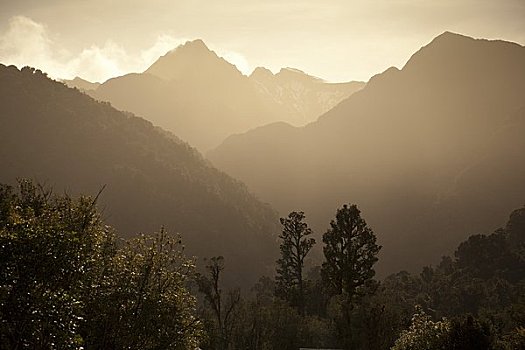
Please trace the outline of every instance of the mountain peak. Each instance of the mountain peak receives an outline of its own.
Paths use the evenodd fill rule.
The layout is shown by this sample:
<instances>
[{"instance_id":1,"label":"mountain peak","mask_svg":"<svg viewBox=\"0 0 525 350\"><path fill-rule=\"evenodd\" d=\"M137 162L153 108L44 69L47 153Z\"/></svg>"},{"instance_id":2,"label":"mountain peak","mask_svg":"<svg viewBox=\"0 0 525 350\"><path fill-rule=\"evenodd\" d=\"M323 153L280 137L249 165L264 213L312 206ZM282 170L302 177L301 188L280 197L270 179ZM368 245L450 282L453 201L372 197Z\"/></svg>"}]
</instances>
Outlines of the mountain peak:
<instances>
[{"instance_id":1,"label":"mountain peak","mask_svg":"<svg viewBox=\"0 0 525 350\"><path fill-rule=\"evenodd\" d=\"M211 55L216 56L214 52L208 48L202 39L194 39L196 40L187 41L183 44L180 45L166 53L165 55L160 57L159 60L166 58L167 59L171 59L178 56L190 56L194 57L205 56Z\"/></svg>"},{"instance_id":2,"label":"mountain peak","mask_svg":"<svg viewBox=\"0 0 525 350\"><path fill-rule=\"evenodd\" d=\"M515 43L498 40L477 39L467 36L447 31L434 38L431 42L424 46L413 55L404 66L403 71L407 72L411 71L416 75L420 73L429 74L443 78L467 74L465 68L473 72L473 65L479 72L482 68L488 72L492 71L497 67L502 68L509 65L515 66L517 70L522 66L522 62L517 61L512 57L522 56L523 47Z\"/></svg>"},{"instance_id":3,"label":"mountain peak","mask_svg":"<svg viewBox=\"0 0 525 350\"><path fill-rule=\"evenodd\" d=\"M429 44L424 47L446 46L457 45L468 45L468 43L472 43L478 40L471 37L453 32L446 31L434 38Z\"/></svg>"},{"instance_id":4,"label":"mountain peak","mask_svg":"<svg viewBox=\"0 0 525 350\"><path fill-rule=\"evenodd\" d=\"M268 69L264 67L256 67L252 73L251 72L250 78L257 80L272 78L274 77L274 74Z\"/></svg>"},{"instance_id":5,"label":"mountain peak","mask_svg":"<svg viewBox=\"0 0 525 350\"><path fill-rule=\"evenodd\" d=\"M282 68L275 76L278 78L288 80L310 81L322 81L322 79L316 77L308 74L301 70L295 68L287 67L286 68Z\"/></svg>"},{"instance_id":6,"label":"mountain peak","mask_svg":"<svg viewBox=\"0 0 525 350\"><path fill-rule=\"evenodd\" d=\"M180 45L174 50L172 52L182 51L207 52L211 52L211 51L207 46L202 39L194 39L196 40L188 41L181 45Z\"/></svg>"},{"instance_id":7,"label":"mountain peak","mask_svg":"<svg viewBox=\"0 0 525 350\"><path fill-rule=\"evenodd\" d=\"M285 68L281 68L278 74L289 74L304 75L308 75L303 71L295 68L289 67L283 67Z\"/></svg>"},{"instance_id":8,"label":"mountain peak","mask_svg":"<svg viewBox=\"0 0 525 350\"><path fill-rule=\"evenodd\" d=\"M429 56L434 55L438 53L454 54L458 48L459 50L469 48L476 40L471 37L447 31L446 31L441 34L437 36L419 50L413 54L411 60L420 56Z\"/></svg>"},{"instance_id":9,"label":"mountain peak","mask_svg":"<svg viewBox=\"0 0 525 350\"><path fill-rule=\"evenodd\" d=\"M101 84L97 82L92 82L76 76L74 79L70 80L65 79L61 81L69 87L76 88L82 91L85 91L96 90Z\"/></svg>"},{"instance_id":10,"label":"mountain peak","mask_svg":"<svg viewBox=\"0 0 525 350\"><path fill-rule=\"evenodd\" d=\"M207 73L212 72L214 68L220 65L224 65L223 59L219 58L215 52L209 49L201 39L197 39L192 41L188 41L161 57L148 68L145 72L156 76L165 80L170 80L179 78L193 72L198 72Z\"/></svg>"},{"instance_id":11,"label":"mountain peak","mask_svg":"<svg viewBox=\"0 0 525 350\"><path fill-rule=\"evenodd\" d=\"M433 39L433 40L446 39L467 39L471 40L474 39L470 37L465 35L449 31L445 31Z\"/></svg>"}]
</instances>

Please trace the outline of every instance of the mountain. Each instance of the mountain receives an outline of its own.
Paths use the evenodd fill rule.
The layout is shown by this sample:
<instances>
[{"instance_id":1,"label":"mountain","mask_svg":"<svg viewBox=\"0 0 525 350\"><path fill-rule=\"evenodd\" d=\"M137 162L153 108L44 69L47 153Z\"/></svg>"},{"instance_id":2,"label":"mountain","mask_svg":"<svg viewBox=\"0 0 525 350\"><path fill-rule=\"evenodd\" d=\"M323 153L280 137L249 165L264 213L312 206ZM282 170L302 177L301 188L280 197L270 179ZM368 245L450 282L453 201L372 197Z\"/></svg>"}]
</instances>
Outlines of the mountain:
<instances>
[{"instance_id":1,"label":"mountain","mask_svg":"<svg viewBox=\"0 0 525 350\"><path fill-rule=\"evenodd\" d=\"M356 81L344 83L328 83L316 77L311 76L299 70L292 68L283 68L275 75L269 70L262 67L257 67L249 77L257 89L260 95L271 103L275 103L282 107L283 120L281 120L296 126L301 126L313 121L318 117L323 114L355 92L363 88L365 83Z\"/></svg>"},{"instance_id":2,"label":"mountain","mask_svg":"<svg viewBox=\"0 0 525 350\"><path fill-rule=\"evenodd\" d=\"M276 99L274 85L264 85L254 78L245 76L234 66L209 49L202 40L194 40L180 46L161 57L143 73L135 73L111 79L107 81L90 94L97 99L110 102L119 109L133 112L174 133L200 150L205 151L217 146L229 135L244 132L254 127L277 121L294 122L305 119L305 113L301 111L302 105L296 104L298 110L288 108L290 88L284 88L285 99ZM297 101L302 104L306 99L319 99L322 106L311 111L327 109L349 95L363 84L355 83L348 86L344 84L328 84L330 87L300 97ZM307 86L324 86L321 82Z\"/></svg>"},{"instance_id":3,"label":"mountain","mask_svg":"<svg viewBox=\"0 0 525 350\"><path fill-rule=\"evenodd\" d=\"M172 51L161 57L148 68L144 73L153 75L160 78L168 81L173 80L177 80L185 82L194 82L200 85L203 83L213 84L223 80L242 84L242 75L235 66L220 57L214 52L210 50L202 40L198 39L193 41L189 41Z\"/></svg>"},{"instance_id":4,"label":"mountain","mask_svg":"<svg viewBox=\"0 0 525 350\"><path fill-rule=\"evenodd\" d=\"M62 80L63 84L64 82L68 87L75 88L79 89L80 91L87 92L96 90L101 84L97 82L94 83L83 79L79 77L76 77L72 80Z\"/></svg>"},{"instance_id":5,"label":"mountain","mask_svg":"<svg viewBox=\"0 0 525 350\"><path fill-rule=\"evenodd\" d=\"M276 213L249 193L243 184L212 167L198 152L172 134L139 117L116 110L107 103L101 103L78 91L48 78L40 71L28 68L19 71L15 66L0 67L0 182L12 184L20 177L34 178L53 186L56 191L94 195L106 184L99 203L109 223L121 234L127 236L157 231L164 227L171 232L180 232L189 256L196 255L200 258L221 255L225 256L229 279L249 286L260 274L273 272L274 257L278 253L276 234L279 230Z\"/></svg>"},{"instance_id":6,"label":"mountain","mask_svg":"<svg viewBox=\"0 0 525 350\"><path fill-rule=\"evenodd\" d=\"M346 202L358 203L365 217L378 234L380 243L384 245L379 269L384 272L415 268L438 258L445 251L452 249L466 235L496 228L504 222L506 212L525 203L525 156L523 108L525 104L525 48L515 43L500 41L478 40L457 34L446 32L415 53L402 69L391 68L373 77L362 90L352 95L314 122L299 128L275 124L230 137L207 155L215 165L243 181L263 199L273 204L282 214L297 209L304 210L319 235L325 230L337 207Z\"/></svg>"},{"instance_id":7,"label":"mountain","mask_svg":"<svg viewBox=\"0 0 525 350\"><path fill-rule=\"evenodd\" d=\"M185 44L161 57L143 73L126 75L106 81L91 95L98 99L111 102L118 109L129 111L148 118L152 122L174 133L200 150L206 150L218 144L230 134L248 130L253 125L257 123L263 124L271 120L272 110L264 105L247 79L235 67L208 49L202 41L196 40Z\"/></svg>"}]
</instances>

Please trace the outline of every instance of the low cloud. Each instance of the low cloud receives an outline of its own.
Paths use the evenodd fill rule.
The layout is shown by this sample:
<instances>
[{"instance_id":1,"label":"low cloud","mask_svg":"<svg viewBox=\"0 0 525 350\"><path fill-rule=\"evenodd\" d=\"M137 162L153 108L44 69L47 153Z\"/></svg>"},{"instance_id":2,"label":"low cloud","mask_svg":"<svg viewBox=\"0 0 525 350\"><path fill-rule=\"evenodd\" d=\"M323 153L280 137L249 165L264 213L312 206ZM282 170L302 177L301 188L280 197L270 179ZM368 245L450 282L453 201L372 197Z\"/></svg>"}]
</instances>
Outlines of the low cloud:
<instances>
[{"instance_id":1,"label":"low cloud","mask_svg":"<svg viewBox=\"0 0 525 350\"><path fill-rule=\"evenodd\" d=\"M239 71L241 71L243 74L248 75L253 71L253 67L249 64L247 60L243 55L236 52L230 51L224 51L220 49L216 51L218 56L222 57L229 62L235 65Z\"/></svg>"},{"instance_id":2,"label":"low cloud","mask_svg":"<svg viewBox=\"0 0 525 350\"><path fill-rule=\"evenodd\" d=\"M53 40L51 34L45 25L34 21L30 18L23 16L15 16L10 19L7 29L4 33L0 33L0 62L7 65L15 65L19 67L30 66L40 69L54 79L71 79L78 76L93 82L102 82L110 78L132 72L141 72L147 69L156 59L185 42L187 38L176 38L165 34L158 36L152 46L142 50L137 54L132 55L122 46L110 40L106 41L102 47L95 45L85 48L79 52L74 53ZM235 52L218 50L218 54L237 66L245 74L249 74L251 67L243 56Z\"/></svg>"}]
</instances>

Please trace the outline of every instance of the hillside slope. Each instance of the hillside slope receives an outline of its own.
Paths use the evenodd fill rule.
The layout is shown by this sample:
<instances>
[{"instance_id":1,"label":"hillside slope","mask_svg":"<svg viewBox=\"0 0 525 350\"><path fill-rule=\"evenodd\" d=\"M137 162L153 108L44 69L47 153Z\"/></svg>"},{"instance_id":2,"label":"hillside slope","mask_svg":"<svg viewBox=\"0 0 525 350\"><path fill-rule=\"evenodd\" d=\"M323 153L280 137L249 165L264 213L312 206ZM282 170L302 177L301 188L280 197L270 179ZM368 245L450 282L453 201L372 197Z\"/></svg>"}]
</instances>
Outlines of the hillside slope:
<instances>
[{"instance_id":1,"label":"hillside slope","mask_svg":"<svg viewBox=\"0 0 525 350\"><path fill-rule=\"evenodd\" d=\"M1 65L0 73L0 183L12 183L19 177L35 178L53 186L55 190L95 195L103 185L107 185L101 197L101 204L108 222L124 235L131 235L158 230L163 226L172 232L180 232L187 247L187 253L202 258L217 255L225 255L230 276L244 283L249 283L272 264L276 253L276 237L278 221L274 211L251 195L243 184L212 167L198 152L172 134L154 126L144 119L118 111L106 103L99 103L81 92L49 79L42 73L29 68L18 70L15 66L6 67Z\"/></svg>"}]
</instances>

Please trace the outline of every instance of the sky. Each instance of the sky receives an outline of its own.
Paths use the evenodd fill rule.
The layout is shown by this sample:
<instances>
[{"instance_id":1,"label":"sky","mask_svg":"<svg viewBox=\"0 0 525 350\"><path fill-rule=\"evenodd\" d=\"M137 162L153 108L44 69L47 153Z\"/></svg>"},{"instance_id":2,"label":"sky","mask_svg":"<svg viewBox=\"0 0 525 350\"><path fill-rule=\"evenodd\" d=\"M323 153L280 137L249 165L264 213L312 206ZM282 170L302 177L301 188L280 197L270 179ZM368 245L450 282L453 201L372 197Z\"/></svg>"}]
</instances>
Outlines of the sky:
<instances>
[{"instance_id":1,"label":"sky","mask_svg":"<svg viewBox=\"0 0 525 350\"><path fill-rule=\"evenodd\" d=\"M112 77L132 72L142 72L160 56L188 40L201 39L218 54L237 66L246 75L259 65L276 72L283 67L293 67L332 82L356 80L366 81L372 76L392 66L401 68L413 53L444 31L450 31L478 38L499 39L525 44L525 0L302 0L34 0L0 0L0 63L22 67L28 65L41 69L54 78L70 79L76 76L92 81L102 82Z\"/></svg>"}]
</instances>

